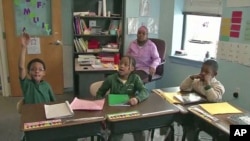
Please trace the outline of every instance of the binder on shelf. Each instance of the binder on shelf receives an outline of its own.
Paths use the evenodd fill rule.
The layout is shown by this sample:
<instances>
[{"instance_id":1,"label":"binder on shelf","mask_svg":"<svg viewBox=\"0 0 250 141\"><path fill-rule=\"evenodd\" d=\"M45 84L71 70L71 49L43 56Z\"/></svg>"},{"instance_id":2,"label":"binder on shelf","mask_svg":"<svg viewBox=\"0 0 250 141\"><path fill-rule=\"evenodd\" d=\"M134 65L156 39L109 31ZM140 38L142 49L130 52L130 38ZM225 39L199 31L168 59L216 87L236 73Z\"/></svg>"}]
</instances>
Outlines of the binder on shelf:
<instances>
[{"instance_id":1,"label":"binder on shelf","mask_svg":"<svg viewBox=\"0 0 250 141\"><path fill-rule=\"evenodd\" d=\"M72 110L68 101L66 101L63 103L49 105L45 104L44 106L46 119L52 119L63 118L72 117L74 114L73 110Z\"/></svg>"},{"instance_id":2,"label":"binder on shelf","mask_svg":"<svg viewBox=\"0 0 250 141\"><path fill-rule=\"evenodd\" d=\"M119 52L119 48L112 48L102 47L102 52Z\"/></svg>"}]
</instances>

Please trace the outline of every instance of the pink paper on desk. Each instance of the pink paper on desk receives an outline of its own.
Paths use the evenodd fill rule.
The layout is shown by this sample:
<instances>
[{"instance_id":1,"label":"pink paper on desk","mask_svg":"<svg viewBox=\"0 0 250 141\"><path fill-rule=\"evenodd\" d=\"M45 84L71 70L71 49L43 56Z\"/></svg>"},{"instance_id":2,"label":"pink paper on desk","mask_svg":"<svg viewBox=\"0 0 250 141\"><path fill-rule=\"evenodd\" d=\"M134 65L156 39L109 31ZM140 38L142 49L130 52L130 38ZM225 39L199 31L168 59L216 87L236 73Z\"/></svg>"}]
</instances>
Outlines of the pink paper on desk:
<instances>
[{"instance_id":1,"label":"pink paper on desk","mask_svg":"<svg viewBox=\"0 0 250 141\"><path fill-rule=\"evenodd\" d=\"M105 99L97 100L90 100L78 99L76 96L73 101L72 101L70 105L73 110L102 110L104 105Z\"/></svg>"}]
</instances>

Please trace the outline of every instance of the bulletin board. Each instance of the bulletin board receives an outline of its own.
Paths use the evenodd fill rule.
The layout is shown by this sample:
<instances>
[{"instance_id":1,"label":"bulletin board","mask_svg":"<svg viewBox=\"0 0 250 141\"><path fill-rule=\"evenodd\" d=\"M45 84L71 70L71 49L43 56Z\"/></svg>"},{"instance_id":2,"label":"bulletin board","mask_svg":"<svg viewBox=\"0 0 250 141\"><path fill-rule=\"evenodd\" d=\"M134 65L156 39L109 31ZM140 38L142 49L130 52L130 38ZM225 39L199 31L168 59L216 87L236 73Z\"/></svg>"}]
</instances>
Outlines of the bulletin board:
<instances>
[{"instance_id":1,"label":"bulletin board","mask_svg":"<svg viewBox=\"0 0 250 141\"><path fill-rule=\"evenodd\" d=\"M46 36L51 35L52 31L51 30L51 0L14 0L15 17L16 25L16 34L19 35L24 31L29 33L30 35L35 36Z\"/></svg>"},{"instance_id":2,"label":"bulletin board","mask_svg":"<svg viewBox=\"0 0 250 141\"><path fill-rule=\"evenodd\" d=\"M231 0L225 0L228 2L224 5L223 9L223 13L221 23L220 36L220 40L218 44L217 55L217 59L220 59L229 61L237 63L248 66L250 66L250 15L249 17L250 9L250 0L248 5L242 6L238 0L237 3L236 3ZM241 2L245 2L244 0Z\"/></svg>"},{"instance_id":3,"label":"bulletin board","mask_svg":"<svg viewBox=\"0 0 250 141\"><path fill-rule=\"evenodd\" d=\"M159 7L154 5L156 4L154 0L139 0L139 4L138 17L128 17L128 25L127 23L128 30L128 34L137 34L137 31L139 27L143 25L147 27L148 29L148 33L151 34L158 34L159 23L158 19L159 19L158 15L154 13L159 13L156 11L160 9L153 9L153 7ZM152 6L153 5L155 6Z\"/></svg>"}]
</instances>

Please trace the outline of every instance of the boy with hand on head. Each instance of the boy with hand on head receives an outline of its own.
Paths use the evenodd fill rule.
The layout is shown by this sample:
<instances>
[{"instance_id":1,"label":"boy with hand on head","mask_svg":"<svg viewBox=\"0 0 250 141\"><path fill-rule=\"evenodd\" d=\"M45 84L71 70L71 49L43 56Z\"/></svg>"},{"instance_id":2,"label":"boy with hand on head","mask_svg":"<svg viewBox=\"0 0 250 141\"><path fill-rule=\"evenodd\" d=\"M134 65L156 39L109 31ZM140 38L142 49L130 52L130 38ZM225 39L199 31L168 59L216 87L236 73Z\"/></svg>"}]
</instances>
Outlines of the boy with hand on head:
<instances>
[{"instance_id":1,"label":"boy with hand on head","mask_svg":"<svg viewBox=\"0 0 250 141\"><path fill-rule=\"evenodd\" d=\"M204 62L201 68L201 70L199 74L190 75L184 80L183 81L180 86L181 91L195 91L202 95L206 97L209 102L219 102L222 100L222 96L225 92L225 89L223 85L215 78L217 74L218 69L218 65L217 61L213 60L208 60Z\"/></svg>"},{"instance_id":2,"label":"boy with hand on head","mask_svg":"<svg viewBox=\"0 0 250 141\"><path fill-rule=\"evenodd\" d=\"M218 65L217 61L210 59L212 60L206 60L203 64L202 66L199 74L190 75L184 80L183 81L180 86L181 91L194 91L204 96L210 102L221 102L222 100L222 96L225 92L225 89L223 85L215 78L217 74L218 70ZM195 132L197 128L196 127L196 122L193 117L193 115L189 114L191 115L186 115L183 124L183 126L186 130L186 137L188 141L191 141L196 140Z\"/></svg>"},{"instance_id":3,"label":"boy with hand on head","mask_svg":"<svg viewBox=\"0 0 250 141\"><path fill-rule=\"evenodd\" d=\"M130 100L127 102L131 105L136 105L145 100L149 97L149 93L147 89L145 87L143 83L138 75L134 73L136 63L134 58L130 56L123 56L119 64L119 68L118 73L113 74L108 76L106 80L103 82L102 86L98 89L96 97L99 98L103 98L108 90L110 90L110 93L115 94L127 94L130 96ZM134 139L136 141L144 141L145 139L143 132L135 132L137 133L133 133ZM111 137L110 141L121 141L123 136L122 134L120 135L111 135Z\"/></svg>"},{"instance_id":4,"label":"boy with hand on head","mask_svg":"<svg viewBox=\"0 0 250 141\"><path fill-rule=\"evenodd\" d=\"M21 51L20 55L18 69L19 67L19 77L22 91L24 98L24 104L28 104L43 103L55 101L54 93L53 92L51 87L49 83L43 80L43 78L45 75L45 71L46 69L45 64L42 60L37 58L33 59L28 63L27 67L27 71L26 73L25 64L25 57L27 49L27 47L30 41L30 36L26 33L24 32L21 37ZM27 73L29 74L30 78L27 77Z\"/></svg>"}]
</instances>

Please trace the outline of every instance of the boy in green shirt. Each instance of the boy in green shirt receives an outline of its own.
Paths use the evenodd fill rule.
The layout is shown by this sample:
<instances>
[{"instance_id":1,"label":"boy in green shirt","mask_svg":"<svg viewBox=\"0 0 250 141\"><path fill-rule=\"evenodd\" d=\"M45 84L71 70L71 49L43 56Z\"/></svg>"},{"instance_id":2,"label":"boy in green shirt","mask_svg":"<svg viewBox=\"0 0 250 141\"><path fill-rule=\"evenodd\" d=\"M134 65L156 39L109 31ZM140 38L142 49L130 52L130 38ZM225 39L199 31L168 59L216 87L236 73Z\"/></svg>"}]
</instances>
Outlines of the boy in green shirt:
<instances>
[{"instance_id":1,"label":"boy in green shirt","mask_svg":"<svg viewBox=\"0 0 250 141\"><path fill-rule=\"evenodd\" d=\"M119 64L119 68L118 73L113 74L109 76L108 77L103 83L101 87L98 89L96 97L99 98L103 98L108 90L113 94L128 94L130 98L131 99L127 102L132 106L137 104L143 101L149 97L149 93L142 81L138 75L134 73L136 63L135 59L129 56L123 56ZM134 139L136 141L144 141L145 139L144 133L140 131L140 132L133 133ZM124 135L111 135L111 137L110 141L121 141L123 136Z\"/></svg>"},{"instance_id":2,"label":"boy in green shirt","mask_svg":"<svg viewBox=\"0 0 250 141\"><path fill-rule=\"evenodd\" d=\"M43 80L43 78L45 75L45 71L46 69L45 64L42 60L37 58L33 59L29 62L27 66L27 71L29 72L26 72L25 65L25 57L27 49L28 44L30 40L30 36L26 33L22 33L24 34L21 37L21 45L22 47L20 55L18 69L19 67L19 77L22 91L24 98L24 104L44 103L49 102L55 101L55 97L51 87L49 83ZM30 77L30 79L28 78L26 73L28 73Z\"/></svg>"}]
</instances>

